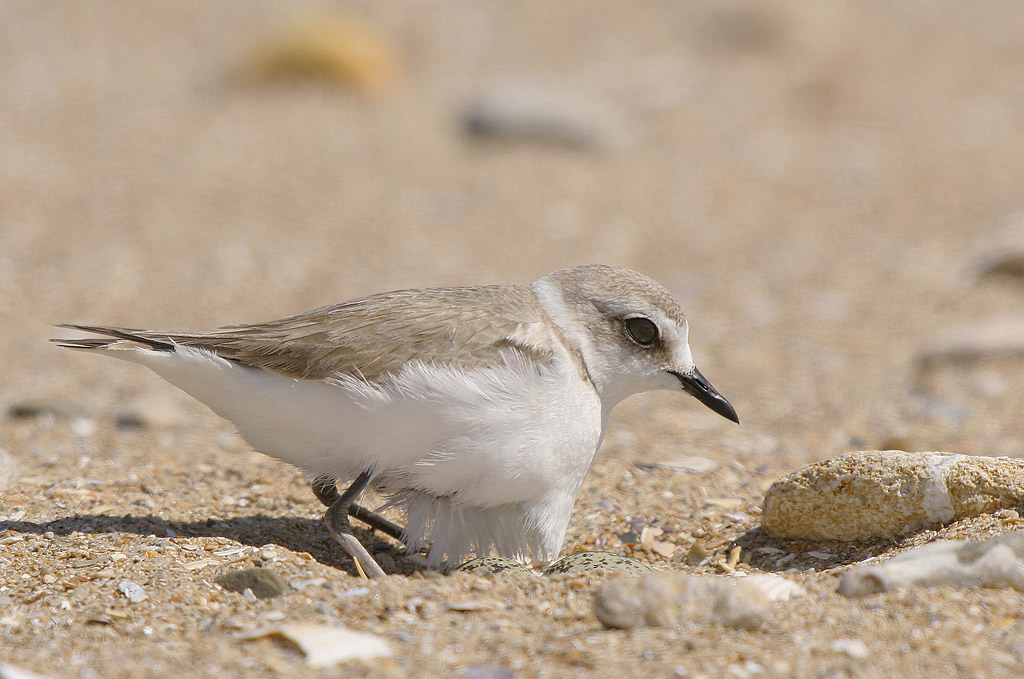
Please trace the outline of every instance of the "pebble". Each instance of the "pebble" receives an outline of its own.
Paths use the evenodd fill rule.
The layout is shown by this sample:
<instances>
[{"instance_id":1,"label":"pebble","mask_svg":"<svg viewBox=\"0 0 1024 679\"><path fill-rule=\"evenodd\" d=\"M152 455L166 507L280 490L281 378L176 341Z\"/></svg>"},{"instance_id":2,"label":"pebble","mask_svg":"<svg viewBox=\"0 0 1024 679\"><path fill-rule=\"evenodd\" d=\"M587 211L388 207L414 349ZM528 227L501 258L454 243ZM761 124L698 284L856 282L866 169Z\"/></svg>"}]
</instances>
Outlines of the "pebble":
<instances>
[{"instance_id":1,"label":"pebble","mask_svg":"<svg viewBox=\"0 0 1024 679\"><path fill-rule=\"evenodd\" d=\"M66 399L54 398L52 399L39 399L22 401L11 404L8 409L8 416L12 419L26 419L48 417L60 420L72 420L86 417L84 407L75 402Z\"/></svg>"},{"instance_id":2,"label":"pebble","mask_svg":"<svg viewBox=\"0 0 1024 679\"><path fill-rule=\"evenodd\" d=\"M30 671L22 669L6 663L0 662L0 679L47 679L42 675L40 675Z\"/></svg>"},{"instance_id":3,"label":"pebble","mask_svg":"<svg viewBox=\"0 0 1024 679\"><path fill-rule=\"evenodd\" d=\"M461 676L461 679L514 679L514 675L512 671L507 668L496 665L486 665L482 666L469 666Z\"/></svg>"},{"instance_id":4,"label":"pebble","mask_svg":"<svg viewBox=\"0 0 1024 679\"><path fill-rule=\"evenodd\" d=\"M313 577L315 578L299 579L293 580L289 582L290 586L297 591L302 591L308 587L317 587L322 586L327 583L327 579L322 577Z\"/></svg>"},{"instance_id":5,"label":"pebble","mask_svg":"<svg viewBox=\"0 0 1024 679\"><path fill-rule=\"evenodd\" d=\"M983 279L996 276L1018 279L1024 278L1024 210L1019 210L1006 215L1002 229L985 237L977 253L968 264L960 276L965 287L976 284Z\"/></svg>"},{"instance_id":6,"label":"pebble","mask_svg":"<svg viewBox=\"0 0 1024 679\"><path fill-rule=\"evenodd\" d=\"M0 447L0 490L4 490L13 486L18 477L19 471L18 465L11 455L4 449Z\"/></svg>"},{"instance_id":7,"label":"pebble","mask_svg":"<svg viewBox=\"0 0 1024 679\"><path fill-rule=\"evenodd\" d=\"M899 451L869 451L851 453L807 466L774 482L765 495L761 529L773 537L818 540L852 540L895 537L926 528L1004 508L1012 508L1024 501L1024 459L978 457L941 453L910 453Z\"/></svg>"},{"instance_id":8,"label":"pebble","mask_svg":"<svg viewBox=\"0 0 1024 679\"><path fill-rule=\"evenodd\" d=\"M473 612L497 610L506 608L502 602L492 599L474 599L472 600L464 600L447 602L444 606L445 610L460 612Z\"/></svg>"},{"instance_id":9,"label":"pebble","mask_svg":"<svg viewBox=\"0 0 1024 679\"><path fill-rule=\"evenodd\" d=\"M797 583L772 573L762 573L742 577L744 582L759 589L772 601L786 601L790 599L805 596L807 593L806 589Z\"/></svg>"},{"instance_id":10,"label":"pebble","mask_svg":"<svg viewBox=\"0 0 1024 679\"><path fill-rule=\"evenodd\" d=\"M392 89L400 79L401 61L395 48L380 35L355 17L321 11L307 13L283 22L260 41L240 70L243 78L252 81L318 80L334 83L353 90L365 92L383 92Z\"/></svg>"},{"instance_id":11,"label":"pebble","mask_svg":"<svg viewBox=\"0 0 1024 679\"><path fill-rule=\"evenodd\" d=\"M854 659L861 659L869 656L869 650L863 641L857 639L842 638L834 640L830 646L833 651L842 653Z\"/></svg>"},{"instance_id":12,"label":"pebble","mask_svg":"<svg viewBox=\"0 0 1024 679\"><path fill-rule=\"evenodd\" d=\"M719 462L710 458L701 456L680 456L669 460L657 462L640 463L636 465L642 469L667 469L677 472L695 474L700 474L712 472L720 466Z\"/></svg>"},{"instance_id":13,"label":"pebble","mask_svg":"<svg viewBox=\"0 0 1024 679\"><path fill-rule=\"evenodd\" d=\"M607 104L590 100L578 94L567 93L564 88L537 86L504 86L494 88L480 95L467 106L463 116L463 128L473 136L498 139L528 141L583 150L602 150L622 146L629 136L623 123Z\"/></svg>"},{"instance_id":14,"label":"pebble","mask_svg":"<svg viewBox=\"0 0 1024 679\"><path fill-rule=\"evenodd\" d=\"M1019 357L1024 355L1024 317L1014 316L1000 316L987 319L975 321L968 325L954 326L943 332L936 337L918 353L917 362L919 368L926 369L945 362L969 361L989 357Z\"/></svg>"},{"instance_id":15,"label":"pebble","mask_svg":"<svg viewBox=\"0 0 1024 679\"><path fill-rule=\"evenodd\" d=\"M588 572L598 570L608 570L621 572L634 575L638 575L653 572L651 567L639 560L621 555L607 552L579 552L564 557L552 563L543 570L543 575L548 576L556 574Z\"/></svg>"},{"instance_id":16,"label":"pebble","mask_svg":"<svg viewBox=\"0 0 1024 679\"><path fill-rule=\"evenodd\" d=\"M633 578L620 574L613 575L603 582L595 595L594 610L597 617L606 627L624 629L646 626L669 626L689 623L699 625L721 624L728 627L751 630L762 626L773 601L785 599L803 592L800 587L777 576L767 578L694 575L678 572L649 573L639 578ZM796 589L781 584L777 581L795 585Z\"/></svg>"},{"instance_id":17,"label":"pebble","mask_svg":"<svg viewBox=\"0 0 1024 679\"><path fill-rule=\"evenodd\" d=\"M279 574L274 570L267 568L253 568L226 573L217 577L215 582L228 590L241 593L248 589L257 597L261 599L271 598L286 591L287 586Z\"/></svg>"},{"instance_id":18,"label":"pebble","mask_svg":"<svg viewBox=\"0 0 1024 679\"><path fill-rule=\"evenodd\" d=\"M278 636L291 642L302 652L308 665L312 667L328 667L348 660L359 659L368 659L391 656L392 650L387 641L380 637L365 633L353 631L340 626L296 623L256 632L243 638L245 641L272 636Z\"/></svg>"},{"instance_id":19,"label":"pebble","mask_svg":"<svg viewBox=\"0 0 1024 679\"><path fill-rule=\"evenodd\" d=\"M875 593L908 587L932 587L944 585L965 588L1012 588L1024 593L1024 531L1015 531L981 541L951 540L934 542L912 549L881 564L862 565L848 572L843 578L838 589L840 594L850 597L860 597Z\"/></svg>"},{"instance_id":20,"label":"pebble","mask_svg":"<svg viewBox=\"0 0 1024 679\"><path fill-rule=\"evenodd\" d=\"M138 603L148 599L148 595L140 585L130 580L123 580L118 584L118 589L131 603Z\"/></svg>"},{"instance_id":21,"label":"pebble","mask_svg":"<svg viewBox=\"0 0 1024 679\"><path fill-rule=\"evenodd\" d=\"M116 416L116 425L122 429L142 429L170 427L182 419L182 411L170 397L157 393L153 393L134 400L119 411Z\"/></svg>"}]
</instances>

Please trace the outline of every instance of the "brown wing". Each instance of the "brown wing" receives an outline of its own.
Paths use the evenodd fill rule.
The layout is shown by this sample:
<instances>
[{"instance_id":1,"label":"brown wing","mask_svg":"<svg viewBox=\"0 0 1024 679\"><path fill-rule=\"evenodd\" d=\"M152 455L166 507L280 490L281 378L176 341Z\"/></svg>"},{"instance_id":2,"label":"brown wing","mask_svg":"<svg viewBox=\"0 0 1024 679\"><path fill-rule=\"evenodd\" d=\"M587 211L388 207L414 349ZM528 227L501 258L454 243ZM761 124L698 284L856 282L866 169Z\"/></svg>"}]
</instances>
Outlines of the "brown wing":
<instances>
[{"instance_id":1,"label":"brown wing","mask_svg":"<svg viewBox=\"0 0 1024 679\"><path fill-rule=\"evenodd\" d=\"M465 369L499 363L502 350L514 347L542 363L551 359L550 334L538 330L545 317L529 287L509 285L476 287L402 290L353 300L270 322L226 327L210 333L187 333L132 330L99 326L68 326L132 341L140 341L156 349L169 348L168 342L205 349L236 362L303 379L321 379L337 374L359 375L372 382L414 359ZM88 347L78 341L78 348L97 348L97 339Z\"/></svg>"}]
</instances>

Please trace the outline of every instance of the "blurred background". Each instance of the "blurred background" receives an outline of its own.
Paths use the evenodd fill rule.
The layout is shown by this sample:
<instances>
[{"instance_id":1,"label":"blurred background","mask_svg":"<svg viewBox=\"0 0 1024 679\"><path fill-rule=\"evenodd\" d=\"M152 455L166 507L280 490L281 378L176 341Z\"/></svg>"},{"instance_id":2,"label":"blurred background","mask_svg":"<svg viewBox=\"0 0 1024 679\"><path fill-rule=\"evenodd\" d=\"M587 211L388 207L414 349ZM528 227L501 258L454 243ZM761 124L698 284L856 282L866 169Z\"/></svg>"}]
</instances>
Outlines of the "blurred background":
<instances>
[{"instance_id":1,"label":"blurred background","mask_svg":"<svg viewBox=\"0 0 1024 679\"><path fill-rule=\"evenodd\" d=\"M103 427L118 404L167 387L145 371L57 350L46 342L59 321L194 330L274 318L389 288L531 281L562 266L600 262L636 268L665 284L685 306L697 364L741 414L739 429L677 395L646 394L617 409L605 451L637 459L688 450L780 468L862 447L1014 455L1020 450L1024 271L1024 8L1011 1L959 2L560 2L93 2L0 3L0 400L7 409L30 400L71 399ZM17 454L30 439L7 419L0 443Z\"/></svg>"}]
</instances>

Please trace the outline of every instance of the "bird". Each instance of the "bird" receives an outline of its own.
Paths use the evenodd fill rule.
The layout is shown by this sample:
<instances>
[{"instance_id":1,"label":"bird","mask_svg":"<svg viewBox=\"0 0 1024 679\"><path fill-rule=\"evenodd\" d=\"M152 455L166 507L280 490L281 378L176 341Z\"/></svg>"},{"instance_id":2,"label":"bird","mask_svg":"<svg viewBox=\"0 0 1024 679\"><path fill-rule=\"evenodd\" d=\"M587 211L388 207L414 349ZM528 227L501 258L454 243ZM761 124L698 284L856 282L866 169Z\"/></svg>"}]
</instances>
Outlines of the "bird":
<instances>
[{"instance_id":1,"label":"bird","mask_svg":"<svg viewBox=\"0 0 1024 679\"><path fill-rule=\"evenodd\" d=\"M597 264L560 269L529 284L404 289L358 298L268 322L226 326L211 332L170 332L84 324L60 324L87 336L52 340L62 347L115 357L143 365L231 422L252 449L296 466L309 475L314 495L328 508L323 518L331 536L349 553L363 578L386 575L352 532L349 514L403 541L410 552L429 547L428 566L443 570L471 553L550 563L560 553L576 496L600 446L612 408L629 395L652 390L684 391L719 415L739 424L736 410L697 369L689 348L687 319L675 298L660 283L627 268ZM355 504L367 486L380 490L408 518L404 529Z\"/></svg>"}]
</instances>

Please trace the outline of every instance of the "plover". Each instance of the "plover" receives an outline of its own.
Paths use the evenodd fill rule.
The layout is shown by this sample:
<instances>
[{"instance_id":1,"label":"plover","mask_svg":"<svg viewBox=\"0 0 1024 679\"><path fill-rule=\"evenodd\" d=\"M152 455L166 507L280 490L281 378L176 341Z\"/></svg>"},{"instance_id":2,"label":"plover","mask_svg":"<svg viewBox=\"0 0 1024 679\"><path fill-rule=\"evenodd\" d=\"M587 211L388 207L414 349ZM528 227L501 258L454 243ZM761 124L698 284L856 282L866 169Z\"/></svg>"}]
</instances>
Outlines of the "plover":
<instances>
[{"instance_id":1,"label":"plover","mask_svg":"<svg viewBox=\"0 0 1024 679\"><path fill-rule=\"evenodd\" d=\"M456 563L470 552L552 561L561 549L576 495L601 443L611 409L626 396L649 390L683 390L723 417L739 422L735 411L696 368L689 349L687 321L675 298L660 284L634 271L603 264L561 269L530 284L400 290L360 298L270 322L232 326L208 333L168 332L77 324L61 325L92 334L87 338L53 340L64 347L100 353L142 364L232 422L255 450L295 465L311 475L314 494L329 507L324 518L331 535L350 553L361 573L385 574L352 533L349 513L401 538L412 551L430 542L429 564ZM404 509L408 520L404 530L359 507L354 501L368 484L391 496L390 503ZM340 494L336 482L351 484Z\"/></svg>"}]
</instances>

